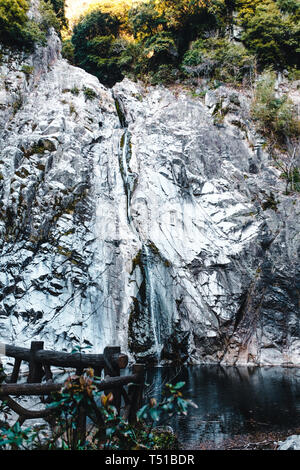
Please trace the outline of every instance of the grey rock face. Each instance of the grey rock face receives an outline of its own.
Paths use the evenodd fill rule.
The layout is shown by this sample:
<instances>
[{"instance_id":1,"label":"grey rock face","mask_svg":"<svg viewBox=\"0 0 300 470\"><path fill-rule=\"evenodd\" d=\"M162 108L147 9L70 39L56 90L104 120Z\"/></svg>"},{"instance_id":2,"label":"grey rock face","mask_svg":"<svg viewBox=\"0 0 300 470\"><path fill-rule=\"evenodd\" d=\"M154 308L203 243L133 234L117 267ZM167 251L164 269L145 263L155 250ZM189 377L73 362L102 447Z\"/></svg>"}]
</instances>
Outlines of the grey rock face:
<instances>
[{"instance_id":1,"label":"grey rock face","mask_svg":"<svg viewBox=\"0 0 300 470\"><path fill-rule=\"evenodd\" d=\"M293 436L289 436L284 442L280 442L279 444L278 450L300 450L300 436L298 435L291 435Z\"/></svg>"},{"instance_id":2,"label":"grey rock face","mask_svg":"<svg viewBox=\"0 0 300 470\"><path fill-rule=\"evenodd\" d=\"M48 348L70 348L71 344L92 345L96 352L108 344L117 344L140 360L180 360L192 362L221 362L227 364L300 364L299 315L299 197L283 195L284 183L263 150L249 118L249 99L236 91L223 88L206 98L207 106L183 93L178 96L162 87L144 88L126 79L111 90L104 89L97 79L61 60L54 34L47 49L37 51L35 57L24 59L35 68L29 78L22 70L23 56L1 65L0 110L1 151L0 172L1 221L0 332L2 341L24 344L35 338L43 339ZM87 89L93 90L97 97L91 100Z\"/></svg>"}]
</instances>

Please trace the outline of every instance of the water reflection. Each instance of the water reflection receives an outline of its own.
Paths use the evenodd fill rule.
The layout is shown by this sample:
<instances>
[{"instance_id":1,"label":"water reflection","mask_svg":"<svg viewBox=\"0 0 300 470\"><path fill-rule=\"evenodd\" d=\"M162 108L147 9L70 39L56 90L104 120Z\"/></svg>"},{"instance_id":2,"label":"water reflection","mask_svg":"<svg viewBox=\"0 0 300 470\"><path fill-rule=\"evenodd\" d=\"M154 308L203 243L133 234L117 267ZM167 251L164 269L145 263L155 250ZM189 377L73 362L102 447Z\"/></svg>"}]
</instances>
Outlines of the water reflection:
<instances>
[{"instance_id":1,"label":"water reflection","mask_svg":"<svg viewBox=\"0 0 300 470\"><path fill-rule=\"evenodd\" d=\"M224 439L233 437L234 435L257 431L283 430L300 424L300 369L275 367L269 368L223 367L210 365L187 367L181 369L167 368L155 368L147 371L146 381L150 384L146 394L159 398L161 389L163 384L169 382L185 381L184 394L185 398L191 399L198 405L198 409L189 408L188 416L174 418L171 424L178 434L181 441L189 445L198 444L204 441L213 441L217 444L221 443Z\"/></svg>"}]
</instances>

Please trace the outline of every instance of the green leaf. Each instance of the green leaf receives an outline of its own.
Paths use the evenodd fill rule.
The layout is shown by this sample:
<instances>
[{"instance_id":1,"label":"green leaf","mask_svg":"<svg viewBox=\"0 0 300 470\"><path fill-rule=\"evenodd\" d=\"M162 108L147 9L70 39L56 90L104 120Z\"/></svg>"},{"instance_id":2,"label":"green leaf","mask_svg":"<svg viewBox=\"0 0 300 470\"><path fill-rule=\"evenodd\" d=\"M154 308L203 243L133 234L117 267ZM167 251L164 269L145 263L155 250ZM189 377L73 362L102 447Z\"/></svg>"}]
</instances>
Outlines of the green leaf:
<instances>
[{"instance_id":1,"label":"green leaf","mask_svg":"<svg viewBox=\"0 0 300 470\"><path fill-rule=\"evenodd\" d=\"M173 386L173 389L178 390L184 387L185 386L185 382L179 382Z\"/></svg>"}]
</instances>

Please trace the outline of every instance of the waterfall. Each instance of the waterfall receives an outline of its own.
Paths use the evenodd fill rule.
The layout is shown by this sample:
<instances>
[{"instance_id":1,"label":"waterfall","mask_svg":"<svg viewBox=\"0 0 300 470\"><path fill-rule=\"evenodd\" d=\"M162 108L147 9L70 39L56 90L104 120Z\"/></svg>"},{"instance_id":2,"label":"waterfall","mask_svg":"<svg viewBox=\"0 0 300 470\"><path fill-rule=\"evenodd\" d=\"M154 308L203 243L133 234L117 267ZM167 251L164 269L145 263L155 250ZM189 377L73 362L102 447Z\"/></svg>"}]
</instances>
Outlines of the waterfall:
<instances>
[{"instance_id":1,"label":"waterfall","mask_svg":"<svg viewBox=\"0 0 300 470\"><path fill-rule=\"evenodd\" d=\"M151 321L154 340L155 352L156 358L158 363L160 362L163 345L161 341L160 320L159 315L159 311L156 304L156 294L153 287L152 274L151 264L152 254L150 249L146 244L143 247L145 258L144 267L145 271L146 287L146 294L147 306Z\"/></svg>"},{"instance_id":2,"label":"waterfall","mask_svg":"<svg viewBox=\"0 0 300 470\"><path fill-rule=\"evenodd\" d=\"M124 188L127 200L127 216L128 222L135 235L137 235L137 231L132 221L131 210L131 200L132 194L134 190L135 179L136 179L130 168L131 150L130 134L127 128L126 128L120 142L120 154L119 159L120 169L124 185Z\"/></svg>"},{"instance_id":3,"label":"waterfall","mask_svg":"<svg viewBox=\"0 0 300 470\"><path fill-rule=\"evenodd\" d=\"M141 255L141 271L144 279L145 297L141 302L146 310L146 315L151 326L153 337L154 358L159 364L163 346L161 339L159 312L156 300L156 293L154 289L153 275L152 270L153 254L147 243L143 240L135 223L132 217L131 208L131 200L135 187L137 176L132 171L130 167L131 156L132 157L130 135L126 121L121 109L120 103L116 99L116 106L121 125L124 131L120 141L119 158L119 164L127 202L126 206L127 210L127 217L128 223L133 233L140 241L142 246Z\"/></svg>"}]
</instances>

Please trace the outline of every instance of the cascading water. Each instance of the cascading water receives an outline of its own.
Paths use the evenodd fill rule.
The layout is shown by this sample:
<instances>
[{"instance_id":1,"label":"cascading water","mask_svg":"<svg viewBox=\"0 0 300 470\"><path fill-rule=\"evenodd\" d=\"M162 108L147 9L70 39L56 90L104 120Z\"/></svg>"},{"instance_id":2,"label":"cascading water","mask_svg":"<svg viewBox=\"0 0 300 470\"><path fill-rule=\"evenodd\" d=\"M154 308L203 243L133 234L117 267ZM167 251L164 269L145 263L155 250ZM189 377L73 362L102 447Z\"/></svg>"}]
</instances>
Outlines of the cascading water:
<instances>
[{"instance_id":1,"label":"cascading water","mask_svg":"<svg viewBox=\"0 0 300 470\"><path fill-rule=\"evenodd\" d=\"M120 104L116 101L116 105L121 125L124 130L120 143L119 158L120 171L123 181L127 202L127 218L129 226L136 237L140 240L142 247L140 259L142 264L141 271L144 281L144 292L142 302L143 308L147 310L147 314L152 331L153 339L153 345L155 360L159 364L163 347L161 339L159 311L157 308L156 295L153 285L152 272L153 255L151 250L142 238L133 220L131 210L131 200L135 187L137 176L132 171L130 167L131 153L131 148L130 135L125 118L122 114Z\"/></svg>"},{"instance_id":2,"label":"cascading water","mask_svg":"<svg viewBox=\"0 0 300 470\"><path fill-rule=\"evenodd\" d=\"M146 295L147 305L151 320L153 330L154 344L157 361L159 363L161 358L161 354L163 346L161 339L161 337L159 311L156 304L156 296L153 287L152 276L151 263L152 255L151 251L148 246L144 245L143 248L145 259L144 268L146 284Z\"/></svg>"},{"instance_id":3,"label":"cascading water","mask_svg":"<svg viewBox=\"0 0 300 470\"><path fill-rule=\"evenodd\" d=\"M131 209L131 198L134 188L135 179L135 175L131 172L129 164L131 159L130 140L130 135L128 129L126 128L124 133L121 139L120 148L120 158L119 156L120 169L124 185L127 201L127 216L128 222L132 230L137 234L137 230L132 222Z\"/></svg>"}]
</instances>

